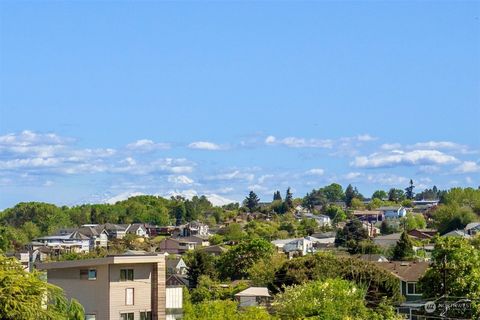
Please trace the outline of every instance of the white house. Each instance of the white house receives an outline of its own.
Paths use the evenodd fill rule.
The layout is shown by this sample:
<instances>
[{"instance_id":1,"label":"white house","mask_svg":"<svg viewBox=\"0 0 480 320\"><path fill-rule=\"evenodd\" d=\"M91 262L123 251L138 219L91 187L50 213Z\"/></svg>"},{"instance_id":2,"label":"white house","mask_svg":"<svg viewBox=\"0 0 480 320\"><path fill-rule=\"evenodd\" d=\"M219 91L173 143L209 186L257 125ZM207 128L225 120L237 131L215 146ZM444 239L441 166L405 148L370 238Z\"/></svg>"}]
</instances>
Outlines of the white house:
<instances>
[{"instance_id":1,"label":"white house","mask_svg":"<svg viewBox=\"0 0 480 320\"><path fill-rule=\"evenodd\" d=\"M383 213L384 217L387 219L398 219L406 216L407 212L407 211L404 207L400 206L395 206L397 207L382 207L377 210L384 212Z\"/></svg>"},{"instance_id":2,"label":"white house","mask_svg":"<svg viewBox=\"0 0 480 320\"><path fill-rule=\"evenodd\" d=\"M307 213L303 215L305 216L304 217L308 219L314 219L317 223L319 227L328 226L332 225L331 224L331 220L329 216L321 214L317 215L311 213Z\"/></svg>"},{"instance_id":3,"label":"white house","mask_svg":"<svg viewBox=\"0 0 480 320\"><path fill-rule=\"evenodd\" d=\"M131 234L133 234L139 237L143 237L148 238L149 236L147 230L147 229L143 224L139 223L133 223L135 224L131 224L126 230L126 233Z\"/></svg>"},{"instance_id":4,"label":"white house","mask_svg":"<svg viewBox=\"0 0 480 320\"><path fill-rule=\"evenodd\" d=\"M262 305L266 305L271 301L271 296L268 291L267 287L251 287L236 294L235 295L235 300L239 302L239 306L242 307L257 306Z\"/></svg>"},{"instance_id":5,"label":"white house","mask_svg":"<svg viewBox=\"0 0 480 320\"><path fill-rule=\"evenodd\" d=\"M69 234L65 235L61 235L47 236L37 238L31 243L41 243L43 246L69 252L76 252L78 253L83 252L88 253L90 250L90 238L78 232L76 232ZM35 247L31 249L36 249Z\"/></svg>"}]
</instances>

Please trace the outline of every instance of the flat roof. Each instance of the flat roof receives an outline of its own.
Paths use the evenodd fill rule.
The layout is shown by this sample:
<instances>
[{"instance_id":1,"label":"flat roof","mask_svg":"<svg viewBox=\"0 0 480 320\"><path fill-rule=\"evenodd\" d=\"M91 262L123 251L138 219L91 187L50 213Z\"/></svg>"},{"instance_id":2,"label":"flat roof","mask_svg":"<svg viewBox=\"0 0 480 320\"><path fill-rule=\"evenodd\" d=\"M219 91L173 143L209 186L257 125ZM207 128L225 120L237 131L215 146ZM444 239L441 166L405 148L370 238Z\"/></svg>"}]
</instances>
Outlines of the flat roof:
<instances>
[{"instance_id":1,"label":"flat roof","mask_svg":"<svg viewBox=\"0 0 480 320\"><path fill-rule=\"evenodd\" d=\"M162 262L165 258L164 254L145 254L143 255L118 255L108 256L103 258L99 258L79 260L59 261L53 262L41 263L37 264L38 269L44 270L59 269L69 268L84 267L90 267L103 265L116 264L134 264L155 263Z\"/></svg>"},{"instance_id":2,"label":"flat roof","mask_svg":"<svg viewBox=\"0 0 480 320\"><path fill-rule=\"evenodd\" d=\"M270 295L267 288L265 287L250 287L234 295L237 297L246 296L246 297L259 296L270 297Z\"/></svg>"}]
</instances>

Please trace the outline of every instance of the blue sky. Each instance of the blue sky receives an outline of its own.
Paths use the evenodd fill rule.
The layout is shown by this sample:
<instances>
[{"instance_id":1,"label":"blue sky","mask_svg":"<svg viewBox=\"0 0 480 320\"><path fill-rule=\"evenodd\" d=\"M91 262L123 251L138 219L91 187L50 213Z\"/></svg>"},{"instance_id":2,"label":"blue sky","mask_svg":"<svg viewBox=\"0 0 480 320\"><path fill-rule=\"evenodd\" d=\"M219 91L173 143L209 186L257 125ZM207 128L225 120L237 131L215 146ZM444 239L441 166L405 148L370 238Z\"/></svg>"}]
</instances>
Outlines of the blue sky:
<instances>
[{"instance_id":1,"label":"blue sky","mask_svg":"<svg viewBox=\"0 0 480 320\"><path fill-rule=\"evenodd\" d=\"M354 184L367 196L377 189L404 188L411 177L419 189L436 185L441 188L480 185L480 2L470 2L137 2L22 2L2 1L0 5L0 209L22 201L45 201L68 205L89 202L113 201L134 194L207 194L217 203L242 199L251 188L264 200L270 200L274 190L292 187L296 196L329 183Z\"/></svg>"}]
</instances>

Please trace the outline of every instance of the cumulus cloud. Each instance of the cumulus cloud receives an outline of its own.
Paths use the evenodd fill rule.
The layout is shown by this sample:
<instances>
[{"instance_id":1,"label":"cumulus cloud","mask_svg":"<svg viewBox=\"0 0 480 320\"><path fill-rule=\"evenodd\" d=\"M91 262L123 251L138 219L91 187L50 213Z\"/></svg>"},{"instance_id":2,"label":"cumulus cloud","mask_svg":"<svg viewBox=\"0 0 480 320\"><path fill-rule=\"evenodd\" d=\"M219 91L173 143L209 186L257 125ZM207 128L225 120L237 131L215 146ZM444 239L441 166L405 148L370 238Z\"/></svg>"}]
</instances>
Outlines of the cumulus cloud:
<instances>
[{"instance_id":1,"label":"cumulus cloud","mask_svg":"<svg viewBox=\"0 0 480 320\"><path fill-rule=\"evenodd\" d=\"M67 144L71 143L74 139L65 138L52 133L38 133L26 130L19 133L12 133L0 136L0 154L18 154L24 156L53 157L58 152L66 147Z\"/></svg>"},{"instance_id":2,"label":"cumulus cloud","mask_svg":"<svg viewBox=\"0 0 480 320\"><path fill-rule=\"evenodd\" d=\"M193 142L188 145L188 148L192 149L207 150L211 150L213 151L222 149L221 148L221 146L212 142L204 141L196 141L198 142Z\"/></svg>"},{"instance_id":3,"label":"cumulus cloud","mask_svg":"<svg viewBox=\"0 0 480 320\"><path fill-rule=\"evenodd\" d=\"M381 145L381 149L386 150L392 150L399 149L403 146L401 144L397 143L392 143L390 144L386 143Z\"/></svg>"},{"instance_id":4,"label":"cumulus cloud","mask_svg":"<svg viewBox=\"0 0 480 320\"><path fill-rule=\"evenodd\" d=\"M268 136L265 140L266 145L281 145L292 148L331 148L333 144L333 141L328 139L309 139L293 137L287 137L282 139L278 139L273 136Z\"/></svg>"},{"instance_id":5,"label":"cumulus cloud","mask_svg":"<svg viewBox=\"0 0 480 320\"><path fill-rule=\"evenodd\" d=\"M350 172L346 174L343 178L347 180L353 180L363 176L363 173L357 172Z\"/></svg>"},{"instance_id":6,"label":"cumulus cloud","mask_svg":"<svg viewBox=\"0 0 480 320\"><path fill-rule=\"evenodd\" d=\"M456 167L454 171L458 173L473 173L480 172L480 165L477 163L473 161L465 161Z\"/></svg>"},{"instance_id":7,"label":"cumulus cloud","mask_svg":"<svg viewBox=\"0 0 480 320\"><path fill-rule=\"evenodd\" d=\"M243 172L239 170L234 170L234 171L222 173L215 175L209 177L205 179L210 180L241 180L252 181L255 177L255 175L251 173L245 172Z\"/></svg>"},{"instance_id":8,"label":"cumulus cloud","mask_svg":"<svg viewBox=\"0 0 480 320\"><path fill-rule=\"evenodd\" d=\"M368 134L361 134L363 135L359 135L355 138L359 141L366 142L377 140L377 138L372 136Z\"/></svg>"},{"instance_id":9,"label":"cumulus cloud","mask_svg":"<svg viewBox=\"0 0 480 320\"><path fill-rule=\"evenodd\" d=\"M458 159L453 156L449 155L437 150L417 150L407 151L395 150L387 153L375 153L368 156L360 156L355 158L355 160L350 165L361 168L379 168L401 166L430 165L441 165L450 164L458 162Z\"/></svg>"},{"instance_id":10,"label":"cumulus cloud","mask_svg":"<svg viewBox=\"0 0 480 320\"><path fill-rule=\"evenodd\" d=\"M168 182L176 184L186 185L190 185L194 183L194 180L191 179L185 175L180 175L178 176L169 176L168 178Z\"/></svg>"},{"instance_id":11,"label":"cumulus cloud","mask_svg":"<svg viewBox=\"0 0 480 320\"><path fill-rule=\"evenodd\" d=\"M324 169L318 168L314 168L312 169L311 169L307 171L306 172L307 175L320 176L324 175Z\"/></svg>"},{"instance_id":12,"label":"cumulus cloud","mask_svg":"<svg viewBox=\"0 0 480 320\"><path fill-rule=\"evenodd\" d=\"M205 194L205 197L215 206L222 206L231 203L235 203L239 201L232 200L217 194ZM198 192L196 190L192 189L187 189L185 190L172 190L167 192L164 196L169 197L181 196L187 198L185 199L190 199L194 197L195 196L199 196Z\"/></svg>"},{"instance_id":13,"label":"cumulus cloud","mask_svg":"<svg viewBox=\"0 0 480 320\"><path fill-rule=\"evenodd\" d=\"M147 139L142 139L131 143L127 145L127 149L142 152L149 152L164 149L168 149L170 148L170 144L166 143L157 143L151 140Z\"/></svg>"}]
</instances>

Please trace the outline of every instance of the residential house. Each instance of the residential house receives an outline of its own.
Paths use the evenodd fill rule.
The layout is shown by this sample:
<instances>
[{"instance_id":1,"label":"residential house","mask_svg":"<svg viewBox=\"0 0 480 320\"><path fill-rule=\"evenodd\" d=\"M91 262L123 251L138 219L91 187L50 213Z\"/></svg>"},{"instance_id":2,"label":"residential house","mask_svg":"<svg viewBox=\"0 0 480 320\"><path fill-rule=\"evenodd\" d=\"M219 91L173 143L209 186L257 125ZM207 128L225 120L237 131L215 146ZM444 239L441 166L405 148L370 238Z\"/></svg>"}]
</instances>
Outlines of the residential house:
<instances>
[{"instance_id":1,"label":"residential house","mask_svg":"<svg viewBox=\"0 0 480 320\"><path fill-rule=\"evenodd\" d=\"M407 232L409 236L419 240L429 240L433 238L437 233L438 235L438 231L434 229L414 229Z\"/></svg>"},{"instance_id":2,"label":"residential house","mask_svg":"<svg viewBox=\"0 0 480 320\"><path fill-rule=\"evenodd\" d=\"M28 245L34 250L41 246L46 246L59 252L71 252L82 253L80 252L88 253L90 250L90 238L78 232L74 232L64 235L57 235L40 237L33 239L33 241Z\"/></svg>"},{"instance_id":3,"label":"residential house","mask_svg":"<svg viewBox=\"0 0 480 320\"><path fill-rule=\"evenodd\" d=\"M177 239L170 238L166 238L161 241L158 246L158 251L162 252L166 252L170 254L182 254L190 250L194 250L198 243L194 242Z\"/></svg>"},{"instance_id":4,"label":"residential house","mask_svg":"<svg viewBox=\"0 0 480 320\"><path fill-rule=\"evenodd\" d=\"M187 272L187 266L184 261L181 257L177 258L172 258L168 257L166 261L167 270L167 274L174 274L185 275Z\"/></svg>"},{"instance_id":5,"label":"residential house","mask_svg":"<svg viewBox=\"0 0 480 320\"><path fill-rule=\"evenodd\" d=\"M406 208L405 208L401 206L395 206L391 207L382 207L378 209L378 210L383 212L383 217L384 215L385 219L398 219L406 216L407 212Z\"/></svg>"},{"instance_id":6,"label":"residential house","mask_svg":"<svg viewBox=\"0 0 480 320\"><path fill-rule=\"evenodd\" d=\"M304 238L300 238L282 239L271 241L272 244L276 247L279 252L283 252L290 258L291 258L297 255L302 256L307 255L305 254L316 252L315 248L317 243L326 243L327 239L318 239L311 237L306 237Z\"/></svg>"},{"instance_id":7,"label":"residential house","mask_svg":"<svg viewBox=\"0 0 480 320\"><path fill-rule=\"evenodd\" d=\"M207 239L210 235L209 230L209 226L200 222L196 221L192 221L192 222L177 227L179 230L179 236L185 237L192 236L206 237Z\"/></svg>"},{"instance_id":8,"label":"residential house","mask_svg":"<svg viewBox=\"0 0 480 320\"><path fill-rule=\"evenodd\" d=\"M353 215L362 221L366 221L372 223L374 223L379 222L384 220L384 215L383 211L377 210L353 210Z\"/></svg>"},{"instance_id":9,"label":"residential house","mask_svg":"<svg viewBox=\"0 0 480 320\"><path fill-rule=\"evenodd\" d=\"M365 261L374 262L389 262L389 261L384 255L378 254L361 254L356 256L357 258Z\"/></svg>"},{"instance_id":10,"label":"residential house","mask_svg":"<svg viewBox=\"0 0 480 320\"><path fill-rule=\"evenodd\" d=\"M367 230L369 238L370 237L374 237L380 234L380 230L377 226L376 228L372 222L364 221L362 223L362 227Z\"/></svg>"},{"instance_id":11,"label":"residential house","mask_svg":"<svg viewBox=\"0 0 480 320\"><path fill-rule=\"evenodd\" d=\"M103 258L45 263L38 265L39 269L47 271L48 282L63 289L68 299L74 298L80 302L85 310L85 319L94 320L124 320L147 319L166 319L165 255L161 254L144 254L142 255L116 255Z\"/></svg>"},{"instance_id":12,"label":"residential house","mask_svg":"<svg viewBox=\"0 0 480 320\"><path fill-rule=\"evenodd\" d=\"M453 230L441 236L444 237L458 237L468 239L472 238L473 237L464 230Z\"/></svg>"},{"instance_id":13,"label":"residential house","mask_svg":"<svg viewBox=\"0 0 480 320\"><path fill-rule=\"evenodd\" d=\"M250 287L234 295L235 300L239 302L239 307L263 306L268 306L272 299L272 298L268 291L267 287Z\"/></svg>"},{"instance_id":14,"label":"residential house","mask_svg":"<svg viewBox=\"0 0 480 320\"><path fill-rule=\"evenodd\" d=\"M478 234L480 234L480 222L474 222L467 224L464 230L465 230L465 232L472 236L474 236Z\"/></svg>"},{"instance_id":15,"label":"residential house","mask_svg":"<svg viewBox=\"0 0 480 320\"><path fill-rule=\"evenodd\" d=\"M126 229L126 233L128 234L132 234L138 237L142 237L147 238L149 237L147 230L147 228L143 225L145 224L137 223L133 223Z\"/></svg>"},{"instance_id":16,"label":"residential house","mask_svg":"<svg viewBox=\"0 0 480 320\"><path fill-rule=\"evenodd\" d=\"M180 241L187 242L191 242L195 243L195 247L206 247L210 245L208 238L204 238L199 236L185 236L187 237L182 237L174 238Z\"/></svg>"},{"instance_id":17,"label":"residential house","mask_svg":"<svg viewBox=\"0 0 480 320\"><path fill-rule=\"evenodd\" d=\"M84 225L80 228L66 229L60 229L57 233L57 235L65 235L70 234L76 232L80 233L84 235L90 239L90 250L94 250L96 248L107 248L108 244L108 233L102 225Z\"/></svg>"},{"instance_id":18,"label":"residential house","mask_svg":"<svg viewBox=\"0 0 480 320\"><path fill-rule=\"evenodd\" d=\"M381 247L386 248L393 246L395 246L398 241L400 240L401 234L402 233L393 233L393 234L378 236L374 238L373 237L373 242L377 245Z\"/></svg>"},{"instance_id":19,"label":"residential house","mask_svg":"<svg viewBox=\"0 0 480 320\"><path fill-rule=\"evenodd\" d=\"M321 214L317 215L310 213L305 213L307 214L303 214L303 218L310 219L314 219L319 227L328 226L332 225L331 224L331 220L329 216ZM301 215L300 219L302 217Z\"/></svg>"},{"instance_id":20,"label":"residential house","mask_svg":"<svg viewBox=\"0 0 480 320\"><path fill-rule=\"evenodd\" d=\"M129 225L121 224L115 224L107 223L103 225L104 229L108 232L109 239L121 239L125 236L127 228L129 227Z\"/></svg>"},{"instance_id":21,"label":"residential house","mask_svg":"<svg viewBox=\"0 0 480 320\"><path fill-rule=\"evenodd\" d=\"M379 267L384 269L390 272L398 278L400 282L400 287L401 293L405 298L406 301L397 308L400 313L405 314L409 319L411 311L418 308L418 303L415 302L421 299L422 295L417 286L418 281L426 272L429 266L429 262L414 262L395 261L391 262L376 262L375 264Z\"/></svg>"},{"instance_id":22,"label":"residential house","mask_svg":"<svg viewBox=\"0 0 480 320\"><path fill-rule=\"evenodd\" d=\"M211 245L213 246L209 246L201 248L203 251L214 256L219 256L223 253L227 251L227 249L219 245Z\"/></svg>"},{"instance_id":23,"label":"residential house","mask_svg":"<svg viewBox=\"0 0 480 320\"><path fill-rule=\"evenodd\" d=\"M168 275L166 282L166 320L174 320L183 318L183 292L184 288L188 288L188 281L185 276L175 275Z\"/></svg>"},{"instance_id":24,"label":"residential house","mask_svg":"<svg viewBox=\"0 0 480 320\"><path fill-rule=\"evenodd\" d=\"M10 257L13 257L17 259L22 267L25 271L30 272L31 268L29 267L31 266L30 259L30 253L28 252L16 252L18 253L11 254L7 253L6 255Z\"/></svg>"}]
</instances>

